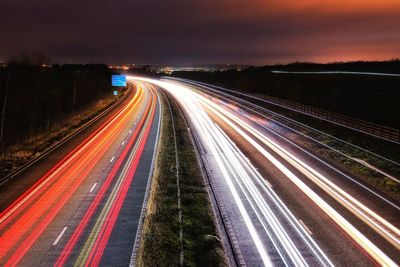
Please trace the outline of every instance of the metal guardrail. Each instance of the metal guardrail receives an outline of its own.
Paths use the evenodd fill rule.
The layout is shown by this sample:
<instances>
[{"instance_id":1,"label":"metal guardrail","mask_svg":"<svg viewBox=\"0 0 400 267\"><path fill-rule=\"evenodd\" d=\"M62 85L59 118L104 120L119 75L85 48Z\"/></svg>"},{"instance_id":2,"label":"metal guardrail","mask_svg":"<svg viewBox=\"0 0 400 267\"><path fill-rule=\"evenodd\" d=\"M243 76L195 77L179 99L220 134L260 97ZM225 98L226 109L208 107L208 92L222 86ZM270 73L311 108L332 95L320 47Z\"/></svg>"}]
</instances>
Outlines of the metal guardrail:
<instances>
[{"instance_id":1,"label":"metal guardrail","mask_svg":"<svg viewBox=\"0 0 400 267\"><path fill-rule=\"evenodd\" d=\"M196 149L195 150L203 178L206 178L205 182L208 186L210 198L213 198L215 205L213 208L216 216L218 216L221 223L221 230L225 236L229 248L224 248L230 251L226 255L231 255L234 259L229 259L230 256L228 256L229 265L241 267L242 266L246 266L245 262L236 237L234 233L232 225L228 218L225 209L224 204L217 190L217 186L212 178L211 179L212 174L209 167L202 151L201 145L196 132L190 129L194 129L194 128L191 122L186 115L181 109L178 103L175 102L180 113L185 122L188 127L188 131L192 141ZM167 101L169 99L166 97Z\"/></svg>"},{"instance_id":2,"label":"metal guardrail","mask_svg":"<svg viewBox=\"0 0 400 267\"><path fill-rule=\"evenodd\" d=\"M333 112L310 106L279 98L270 96L262 95L256 95L260 98L264 99L272 104L286 108L303 114L318 118L324 120L361 132L383 139L389 141L400 144L400 130L359 119L354 118L344 115Z\"/></svg>"},{"instance_id":3,"label":"metal guardrail","mask_svg":"<svg viewBox=\"0 0 400 267\"><path fill-rule=\"evenodd\" d=\"M67 142L86 129L91 125L103 117L107 114L117 106L124 100L126 99L131 89L131 85L128 85L128 90L122 97L118 99L108 107L100 113L80 127L58 143L52 145L47 149L40 155L31 159L15 170L3 177L0 177L0 187L11 179L19 174L40 160Z\"/></svg>"},{"instance_id":4,"label":"metal guardrail","mask_svg":"<svg viewBox=\"0 0 400 267\"><path fill-rule=\"evenodd\" d=\"M374 123L333 112L321 109L291 101L271 96L260 94L250 94L227 89L217 86L196 81L196 82L190 80L173 77L163 77L168 79L200 84L229 91L235 93L271 104L277 106L296 112L332 123L356 131L382 139L388 141L398 144L400 144L400 130Z\"/></svg>"}]
</instances>

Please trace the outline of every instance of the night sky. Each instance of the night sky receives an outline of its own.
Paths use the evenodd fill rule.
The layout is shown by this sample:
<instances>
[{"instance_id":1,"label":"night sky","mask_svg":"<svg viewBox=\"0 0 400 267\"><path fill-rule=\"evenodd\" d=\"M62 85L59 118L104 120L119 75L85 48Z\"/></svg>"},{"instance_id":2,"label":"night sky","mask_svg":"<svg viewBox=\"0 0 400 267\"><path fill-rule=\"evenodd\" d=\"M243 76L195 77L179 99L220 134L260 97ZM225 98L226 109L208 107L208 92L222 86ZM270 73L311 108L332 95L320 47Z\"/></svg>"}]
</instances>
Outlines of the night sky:
<instances>
[{"instance_id":1,"label":"night sky","mask_svg":"<svg viewBox=\"0 0 400 267\"><path fill-rule=\"evenodd\" d=\"M112 64L130 63L147 64L185 64L226 63L253 64L258 65L299 61L325 62L355 60L380 60L400 57L400 0L394 0L198 0L0 0L0 60L6 60L12 56L24 53L41 53L49 56L55 63L75 63L102 62Z\"/></svg>"}]
</instances>

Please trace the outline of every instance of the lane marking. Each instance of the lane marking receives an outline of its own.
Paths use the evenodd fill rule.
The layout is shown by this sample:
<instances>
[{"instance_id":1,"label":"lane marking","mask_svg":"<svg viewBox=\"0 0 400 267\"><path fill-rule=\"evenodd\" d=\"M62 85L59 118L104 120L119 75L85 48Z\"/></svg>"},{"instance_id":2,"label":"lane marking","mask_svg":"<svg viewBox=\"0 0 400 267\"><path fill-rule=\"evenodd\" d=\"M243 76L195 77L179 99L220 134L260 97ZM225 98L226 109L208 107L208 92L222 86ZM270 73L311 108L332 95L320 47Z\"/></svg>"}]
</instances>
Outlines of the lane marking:
<instances>
[{"instance_id":1,"label":"lane marking","mask_svg":"<svg viewBox=\"0 0 400 267\"><path fill-rule=\"evenodd\" d=\"M55 246L56 246L66 231L67 230L67 226L66 225L60 233L56 240L54 241L52 245Z\"/></svg>"},{"instance_id":2,"label":"lane marking","mask_svg":"<svg viewBox=\"0 0 400 267\"><path fill-rule=\"evenodd\" d=\"M312 232L307 226L300 218L299 221L301 225L302 225L304 229L308 232L308 234L312 235L313 233Z\"/></svg>"},{"instance_id":3,"label":"lane marking","mask_svg":"<svg viewBox=\"0 0 400 267\"><path fill-rule=\"evenodd\" d=\"M115 156L113 156L110 161L110 163L111 161L112 163L115 158Z\"/></svg>"},{"instance_id":4,"label":"lane marking","mask_svg":"<svg viewBox=\"0 0 400 267\"><path fill-rule=\"evenodd\" d=\"M92 187L90 190L90 193L93 192L93 191L97 185L97 181Z\"/></svg>"},{"instance_id":5,"label":"lane marking","mask_svg":"<svg viewBox=\"0 0 400 267\"><path fill-rule=\"evenodd\" d=\"M269 181L265 179L264 181L267 185L268 187L272 188L272 186Z\"/></svg>"},{"instance_id":6,"label":"lane marking","mask_svg":"<svg viewBox=\"0 0 400 267\"><path fill-rule=\"evenodd\" d=\"M125 142L124 140L121 144L122 147L125 143Z\"/></svg>"},{"instance_id":7,"label":"lane marking","mask_svg":"<svg viewBox=\"0 0 400 267\"><path fill-rule=\"evenodd\" d=\"M131 132L133 131L129 130L129 134L131 134Z\"/></svg>"},{"instance_id":8,"label":"lane marking","mask_svg":"<svg viewBox=\"0 0 400 267\"><path fill-rule=\"evenodd\" d=\"M75 264L80 265L83 263L92 262L92 265L96 265L105 248L101 247L102 242L107 242L108 239L111 232L108 230L113 229L113 223L121 207L118 200L120 197L124 202L128 189L133 177L132 173L134 174L139 163L140 156L144 150L147 139L150 133L151 127L155 112L155 104L152 103L149 109L148 116L143 117L143 127L139 128L140 130L137 141L134 143L134 139L130 139L128 145L122 153L127 159L129 164L125 164L121 165L122 162L120 157L117 164L119 164L123 167L122 172L117 179L117 184L112 189L111 195L108 197L107 202L101 212L101 216L97 219L95 227L91 231L75 263ZM78 238L80 234L84 231L81 227L83 220L79 226L79 230L74 233L73 238ZM93 246L100 246L100 248L95 253L91 253ZM72 238L67 246L70 246L67 252L74 248L74 243L71 243ZM99 230L103 230L106 234L99 238ZM57 265L62 265L65 259L59 259ZM96 199L91 205L95 205L101 199ZM92 217L93 213L86 213L87 218ZM110 182L113 177L113 176L109 176L106 181ZM131 145L134 146L132 151L130 152ZM108 219L110 219L111 223L107 223ZM117 203L115 207L113 207L114 203Z\"/></svg>"}]
</instances>

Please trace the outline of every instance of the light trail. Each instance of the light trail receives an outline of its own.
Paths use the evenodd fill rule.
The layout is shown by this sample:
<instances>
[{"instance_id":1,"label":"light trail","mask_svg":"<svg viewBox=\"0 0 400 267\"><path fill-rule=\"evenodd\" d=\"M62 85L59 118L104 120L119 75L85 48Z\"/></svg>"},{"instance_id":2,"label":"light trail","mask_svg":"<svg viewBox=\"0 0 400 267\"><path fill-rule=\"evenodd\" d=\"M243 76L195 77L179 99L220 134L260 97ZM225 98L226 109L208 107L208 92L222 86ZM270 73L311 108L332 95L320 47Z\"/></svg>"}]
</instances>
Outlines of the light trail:
<instances>
[{"instance_id":1,"label":"light trail","mask_svg":"<svg viewBox=\"0 0 400 267\"><path fill-rule=\"evenodd\" d=\"M332 266L331 262L286 206L264 180L254 167L233 143L214 122L210 119L198 97L193 97L193 93L189 90L184 91L159 82L155 83L167 90L175 96L189 116L201 138L207 144L207 148L214 157L227 184L235 202L264 265L270 265L280 262L287 266L305 266L315 264L326 266ZM268 236L272 246L266 247L266 242L259 234ZM261 224L263 231L255 227L254 217L258 219L257 224ZM270 257L275 254L279 255L279 259Z\"/></svg>"},{"instance_id":2,"label":"light trail","mask_svg":"<svg viewBox=\"0 0 400 267\"><path fill-rule=\"evenodd\" d=\"M280 114L271 111L242 99L214 89L206 86L206 84L189 80L182 80L186 83L197 86L200 86L200 88L208 90L216 94L218 99L213 99L224 105L226 102L218 98L226 96L229 99L236 99L232 102L240 107L277 124L306 138L323 146L332 151L352 160L355 164L359 164L361 161L354 158L305 134L274 119L271 116L276 116L281 117L291 122L297 123L308 129L322 134L329 137L352 146L357 150L361 150L373 156L375 156L390 163L400 166L400 164L369 151L317 130L306 125L297 122ZM251 118L250 119L262 128L300 150L307 155L311 157L334 171L339 175L346 178L353 183L363 189L385 202L394 208L400 211L400 206L391 201L380 192L372 189L361 183L355 179L324 160L308 151L282 135L271 128L266 126L265 124ZM238 93L247 96L247 95L220 87L212 86L214 87L234 93ZM256 110L261 109L266 112L272 114L270 117ZM371 169L369 170L378 171L373 169L373 166L369 166L365 161L362 165L366 166ZM398 180L386 174L385 175L394 181ZM246 113L245 116L249 117ZM240 103L245 103L245 105Z\"/></svg>"},{"instance_id":3,"label":"light trail","mask_svg":"<svg viewBox=\"0 0 400 267\"><path fill-rule=\"evenodd\" d=\"M129 124L133 124L133 120L139 114L140 119L137 123L134 130L130 132L128 140L124 142L124 154L117 159L115 165L116 172L121 166L121 162L134 142L136 147L130 152L131 158L123 165L130 170L124 176L120 176L119 186L115 187L107 206L107 211L101 225L102 233L95 243L96 247L91 247L85 253L90 253L90 257L94 258L94 265L98 265L122 205L148 136L155 112L156 102L156 92L148 90L146 92L141 84L137 84L135 93L131 100L96 130L41 178L28 190L0 214L0 266L13 266L17 265L50 224L65 206L95 167L105 155L110 148L119 138ZM67 229L66 226L53 244L57 245ZM103 183L97 196L105 192ZM98 183L96 182L89 191L92 192ZM146 107L146 112L140 111L141 107ZM110 178L110 181L114 179L115 175ZM110 164L113 160L107 160Z\"/></svg>"},{"instance_id":4,"label":"light trail","mask_svg":"<svg viewBox=\"0 0 400 267\"><path fill-rule=\"evenodd\" d=\"M117 122L120 117L125 120L126 116L122 117L123 114L128 111L129 106L132 110L132 107L137 105L137 103L142 97L142 90L140 90L131 101L129 105L119 112L118 115L106 122L106 123L90 136L80 145L71 152L61 161L49 171L37 182L26 192L20 197L12 204L0 214L0 231L6 224L4 223L7 219L10 220L10 216L14 215L16 216L19 209L24 205L28 205L30 203L27 201L32 201L35 196L37 196L40 191L45 189L45 188L51 180L57 178L57 175L67 168L67 166L71 165L78 161L77 158L82 155L89 150L90 146L105 135L107 130L111 129Z\"/></svg>"},{"instance_id":5,"label":"light trail","mask_svg":"<svg viewBox=\"0 0 400 267\"><path fill-rule=\"evenodd\" d=\"M258 110L261 110L269 114L268 119L278 124L283 127L295 132L305 137L346 157L350 159L354 160L352 157L330 146L315 139L310 136L304 134L300 131L288 126L273 118L274 116L278 117L303 128L327 137L354 148L357 150L360 150L372 156L374 156L384 161L400 166L400 163L387 158L373 152L365 149L361 147L326 133L283 115L255 104L244 99L234 95L239 95L243 97L252 99L268 103L270 103L265 99L241 92L201 82L178 78L174 78L168 77L167 81L168 80L176 81L185 83L199 87L215 93L221 96L225 96L229 99L234 99L238 102L244 103L251 106ZM263 117L266 116L255 110L253 110L254 113ZM238 103L238 104L246 109L249 109L243 105Z\"/></svg>"},{"instance_id":6,"label":"light trail","mask_svg":"<svg viewBox=\"0 0 400 267\"><path fill-rule=\"evenodd\" d=\"M154 117L155 109L155 93L153 93L152 100L152 104L147 107L146 111L146 115L151 114L148 116L144 116L136 129L133 133L131 138L106 180L96 197L87 211L77 229L76 229L55 265L60 266L64 266L73 249L76 245L78 240L82 235L84 231L88 226L90 219L94 216L96 211L99 207L100 202L104 200L106 191L110 188L112 181L117 177L117 181L106 201L106 204L102 207L100 215L97 217L96 222L85 242L75 263L80 266L98 266L108 240L127 193L127 191L131 183L146 141L150 129L150 125ZM117 176L117 173L123 164L123 168L121 174Z\"/></svg>"},{"instance_id":7,"label":"light trail","mask_svg":"<svg viewBox=\"0 0 400 267\"><path fill-rule=\"evenodd\" d=\"M279 170L343 230L360 247L373 259L380 265L395 266L394 262L338 212L283 164L288 164L296 169L318 186L396 247L399 247L400 230L365 205L340 188L316 170L264 135L242 119L234 111L216 103L188 87L171 82L137 78L158 85L171 93L181 105L188 116L203 143L213 156L226 182L255 245L265 265L271 264L271 252L260 239L260 229L255 229L254 218L250 216L245 206L249 205L285 265L303 266L308 264L299 247L307 248L321 264L331 265L331 263L309 234L279 198L265 182L263 178L228 137L212 120L209 115L216 116L244 139L250 145L258 151ZM283 163L266 150L265 146L272 150L284 160ZM299 236L303 244L299 244L295 235ZM289 231L287 225L291 227Z\"/></svg>"},{"instance_id":8,"label":"light trail","mask_svg":"<svg viewBox=\"0 0 400 267\"><path fill-rule=\"evenodd\" d=\"M249 132L253 136L262 142L283 158L289 163L301 172L325 191L341 203L358 217L368 224L396 247L400 250L400 230L384 219L376 213L364 205L342 189L337 186L328 179L311 167L292 154L285 150L276 143L243 121L233 114L227 111L220 106L211 101L207 101L206 105L213 109L217 115L233 128L240 132L240 129L231 122L235 122ZM248 140L250 137L246 135L241 135Z\"/></svg>"},{"instance_id":9,"label":"light trail","mask_svg":"<svg viewBox=\"0 0 400 267\"><path fill-rule=\"evenodd\" d=\"M303 182L279 161L242 130L224 117L220 117L226 122L259 151L283 173L297 186L334 221L350 236L375 260L380 264L383 265L395 266L396 264L377 247L335 210L312 190ZM398 229L368 209L365 209L365 213L355 209L353 205L348 208L358 212L356 216L365 217L365 214L368 213L373 216L365 219L371 226L376 222L384 222L384 227L378 227L373 229L381 231L388 236L388 240L394 237L390 235L392 230L397 230L395 233L397 235ZM289 157L283 157L289 162L298 167ZM349 204L342 198L336 198L336 194L335 196L336 200L343 200L341 204ZM303 169L300 170L310 178L310 175ZM396 236L394 242L398 242L398 238ZM387 227L385 232L384 230L386 225ZM350 199L352 197L346 196Z\"/></svg>"}]
</instances>

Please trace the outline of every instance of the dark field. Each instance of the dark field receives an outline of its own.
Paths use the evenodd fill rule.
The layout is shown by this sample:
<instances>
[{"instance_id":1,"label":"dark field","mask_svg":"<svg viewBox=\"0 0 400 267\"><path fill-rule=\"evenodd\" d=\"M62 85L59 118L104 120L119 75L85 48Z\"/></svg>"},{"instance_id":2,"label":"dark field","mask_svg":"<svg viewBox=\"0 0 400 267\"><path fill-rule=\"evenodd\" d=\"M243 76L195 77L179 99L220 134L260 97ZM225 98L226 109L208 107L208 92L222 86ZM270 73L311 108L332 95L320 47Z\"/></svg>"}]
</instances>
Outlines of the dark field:
<instances>
[{"instance_id":1,"label":"dark field","mask_svg":"<svg viewBox=\"0 0 400 267\"><path fill-rule=\"evenodd\" d=\"M97 101L112 97L111 81L111 73L106 65L56 65L51 67L33 66L25 66L17 65L0 68L0 116L5 116L2 118L3 124L3 132L0 143L0 149L4 150L5 148L18 142L22 142L26 140L47 132L54 126L62 123L76 114L78 114L97 102Z\"/></svg>"},{"instance_id":2,"label":"dark field","mask_svg":"<svg viewBox=\"0 0 400 267\"><path fill-rule=\"evenodd\" d=\"M271 70L295 71L356 71L400 73L400 61L391 61L390 62L362 63L343 63L323 65L319 64L294 64L282 66L273 66L250 68L240 71L233 70L216 72L173 72L173 76L191 79L242 91L254 93L260 93L290 100L300 103L336 112L353 117L396 128L400 128L400 77L342 74L284 74L272 73Z\"/></svg>"}]
</instances>

